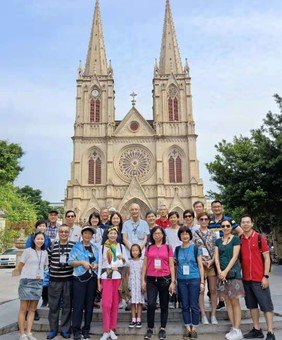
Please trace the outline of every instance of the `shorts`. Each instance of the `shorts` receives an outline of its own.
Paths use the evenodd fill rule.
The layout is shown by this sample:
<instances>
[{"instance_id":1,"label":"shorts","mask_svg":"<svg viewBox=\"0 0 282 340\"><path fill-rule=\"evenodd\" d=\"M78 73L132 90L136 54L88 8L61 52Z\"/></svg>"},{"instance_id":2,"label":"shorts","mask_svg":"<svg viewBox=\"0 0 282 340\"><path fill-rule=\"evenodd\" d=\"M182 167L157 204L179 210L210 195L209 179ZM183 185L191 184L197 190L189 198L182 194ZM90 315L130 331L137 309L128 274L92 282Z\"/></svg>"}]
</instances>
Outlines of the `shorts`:
<instances>
[{"instance_id":1,"label":"shorts","mask_svg":"<svg viewBox=\"0 0 282 340\"><path fill-rule=\"evenodd\" d=\"M42 293L43 284L43 280L22 278L20 281L18 289L19 298L20 300L24 300L31 301L40 300Z\"/></svg>"},{"instance_id":2,"label":"shorts","mask_svg":"<svg viewBox=\"0 0 282 340\"><path fill-rule=\"evenodd\" d=\"M245 292L245 299L246 305L248 309L254 309L258 308L258 304L259 306L261 311L266 312L271 312L274 310L272 301L269 287L265 289L262 288L261 283L262 282L247 281L243 281L244 288Z\"/></svg>"},{"instance_id":3,"label":"shorts","mask_svg":"<svg viewBox=\"0 0 282 340\"><path fill-rule=\"evenodd\" d=\"M215 267L213 266L209 268L208 268L204 266L204 277L206 278L210 276L217 276L215 269Z\"/></svg>"}]
</instances>

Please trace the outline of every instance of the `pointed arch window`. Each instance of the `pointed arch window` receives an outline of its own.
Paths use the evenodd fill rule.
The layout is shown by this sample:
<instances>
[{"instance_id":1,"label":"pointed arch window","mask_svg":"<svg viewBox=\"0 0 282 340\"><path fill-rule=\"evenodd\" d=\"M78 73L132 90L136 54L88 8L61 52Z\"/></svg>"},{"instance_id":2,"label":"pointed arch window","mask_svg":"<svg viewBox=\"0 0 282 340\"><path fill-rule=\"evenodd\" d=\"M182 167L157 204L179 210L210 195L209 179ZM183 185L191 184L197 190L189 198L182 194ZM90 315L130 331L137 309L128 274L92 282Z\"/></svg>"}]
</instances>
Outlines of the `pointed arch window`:
<instances>
[{"instance_id":1,"label":"pointed arch window","mask_svg":"<svg viewBox=\"0 0 282 340\"><path fill-rule=\"evenodd\" d=\"M182 183L182 159L177 150L172 150L169 155L168 161L169 165L169 182L172 183Z\"/></svg>"},{"instance_id":2,"label":"pointed arch window","mask_svg":"<svg viewBox=\"0 0 282 340\"><path fill-rule=\"evenodd\" d=\"M93 97L90 101L90 123L100 122L101 118L100 111L100 99L93 99Z\"/></svg>"},{"instance_id":3,"label":"pointed arch window","mask_svg":"<svg viewBox=\"0 0 282 340\"><path fill-rule=\"evenodd\" d=\"M178 95L178 90L176 86L172 84L169 88L168 91L168 117L170 122L177 121L179 121L179 114Z\"/></svg>"},{"instance_id":4,"label":"pointed arch window","mask_svg":"<svg viewBox=\"0 0 282 340\"><path fill-rule=\"evenodd\" d=\"M95 150L92 155L90 157L88 161L88 184L101 184L102 180L102 164L101 157Z\"/></svg>"}]
</instances>

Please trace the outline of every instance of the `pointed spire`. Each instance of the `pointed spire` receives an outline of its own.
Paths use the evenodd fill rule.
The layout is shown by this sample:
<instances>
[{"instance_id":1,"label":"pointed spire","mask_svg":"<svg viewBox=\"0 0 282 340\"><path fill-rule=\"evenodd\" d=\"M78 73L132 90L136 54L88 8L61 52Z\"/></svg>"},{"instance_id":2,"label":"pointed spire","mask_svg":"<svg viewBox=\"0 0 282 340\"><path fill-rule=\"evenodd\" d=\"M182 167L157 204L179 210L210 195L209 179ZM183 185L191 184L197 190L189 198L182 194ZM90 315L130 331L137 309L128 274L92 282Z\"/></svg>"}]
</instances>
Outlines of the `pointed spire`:
<instances>
[{"instance_id":1,"label":"pointed spire","mask_svg":"<svg viewBox=\"0 0 282 340\"><path fill-rule=\"evenodd\" d=\"M95 74L100 75L107 75L107 63L105 47L103 33L100 10L99 0L96 0L94 13L91 32L85 69L84 75L90 76Z\"/></svg>"},{"instance_id":2,"label":"pointed spire","mask_svg":"<svg viewBox=\"0 0 282 340\"><path fill-rule=\"evenodd\" d=\"M179 74L183 73L183 71L180 54L177 41L173 20L169 0L166 0L166 5L164 25L163 30L161 50L160 56L159 69L159 74L169 74L173 73L175 74Z\"/></svg>"}]
</instances>

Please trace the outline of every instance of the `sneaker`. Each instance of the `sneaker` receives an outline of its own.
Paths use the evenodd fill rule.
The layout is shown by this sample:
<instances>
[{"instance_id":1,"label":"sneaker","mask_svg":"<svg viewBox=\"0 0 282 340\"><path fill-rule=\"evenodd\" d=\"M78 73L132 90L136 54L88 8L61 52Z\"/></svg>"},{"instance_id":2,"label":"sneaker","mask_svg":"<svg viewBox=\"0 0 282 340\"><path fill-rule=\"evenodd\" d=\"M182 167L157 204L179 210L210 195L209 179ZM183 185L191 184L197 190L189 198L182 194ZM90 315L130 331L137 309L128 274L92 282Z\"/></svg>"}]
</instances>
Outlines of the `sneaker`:
<instances>
[{"instance_id":1,"label":"sneaker","mask_svg":"<svg viewBox=\"0 0 282 340\"><path fill-rule=\"evenodd\" d=\"M110 339L115 340L119 339L118 338L114 331L112 330L110 330L109 335Z\"/></svg>"},{"instance_id":2,"label":"sneaker","mask_svg":"<svg viewBox=\"0 0 282 340\"><path fill-rule=\"evenodd\" d=\"M19 340L28 340L28 338L26 334L22 334L21 336L20 334Z\"/></svg>"},{"instance_id":3,"label":"sneaker","mask_svg":"<svg viewBox=\"0 0 282 340\"><path fill-rule=\"evenodd\" d=\"M212 315L211 318L211 324L216 325L218 324L218 322L215 316Z\"/></svg>"},{"instance_id":4,"label":"sneaker","mask_svg":"<svg viewBox=\"0 0 282 340\"><path fill-rule=\"evenodd\" d=\"M133 321L132 320L129 324L129 328L134 328L136 326L137 322Z\"/></svg>"},{"instance_id":5,"label":"sneaker","mask_svg":"<svg viewBox=\"0 0 282 340\"><path fill-rule=\"evenodd\" d=\"M61 336L66 339L70 338L70 333L66 331L61 331Z\"/></svg>"},{"instance_id":6,"label":"sneaker","mask_svg":"<svg viewBox=\"0 0 282 340\"><path fill-rule=\"evenodd\" d=\"M275 336L274 333L268 332L266 338L266 340L275 340Z\"/></svg>"},{"instance_id":7,"label":"sneaker","mask_svg":"<svg viewBox=\"0 0 282 340\"><path fill-rule=\"evenodd\" d=\"M199 338L198 337L198 335L196 330L194 329L192 330L191 330L190 334L190 338L193 339Z\"/></svg>"},{"instance_id":8,"label":"sneaker","mask_svg":"<svg viewBox=\"0 0 282 340\"><path fill-rule=\"evenodd\" d=\"M82 340L82 338L81 334L74 334L74 340Z\"/></svg>"},{"instance_id":9,"label":"sneaker","mask_svg":"<svg viewBox=\"0 0 282 340\"><path fill-rule=\"evenodd\" d=\"M153 330L149 328L148 327L146 334L145 333L144 339L151 339L153 334Z\"/></svg>"},{"instance_id":10,"label":"sneaker","mask_svg":"<svg viewBox=\"0 0 282 340\"><path fill-rule=\"evenodd\" d=\"M166 339L166 330L164 328L160 328L158 335L159 339L162 340Z\"/></svg>"},{"instance_id":11,"label":"sneaker","mask_svg":"<svg viewBox=\"0 0 282 340\"><path fill-rule=\"evenodd\" d=\"M183 336L183 338L190 338L191 334L191 332L190 328L186 326L185 329Z\"/></svg>"},{"instance_id":12,"label":"sneaker","mask_svg":"<svg viewBox=\"0 0 282 340\"><path fill-rule=\"evenodd\" d=\"M91 337L89 333L85 333L82 335L82 339L86 340L90 340Z\"/></svg>"},{"instance_id":13,"label":"sneaker","mask_svg":"<svg viewBox=\"0 0 282 340\"><path fill-rule=\"evenodd\" d=\"M202 316L201 321L203 325L208 325L209 323L209 322L206 316L204 316L206 315Z\"/></svg>"},{"instance_id":14,"label":"sneaker","mask_svg":"<svg viewBox=\"0 0 282 340\"><path fill-rule=\"evenodd\" d=\"M38 340L31 334L33 333L29 333L27 336L28 339L31 340Z\"/></svg>"},{"instance_id":15,"label":"sneaker","mask_svg":"<svg viewBox=\"0 0 282 340\"><path fill-rule=\"evenodd\" d=\"M229 339L229 338L233 331L233 327L232 326L229 332L225 334L225 339Z\"/></svg>"},{"instance_id":16,"label":"sneaker","mask_svg":"<svg viewBox=\"0 0 282 340\"><path fill-rule=\"evenodd\" d=\"M140 328L138 329L142 328L142 324L141 321L137 321L139 322L136 322L136 328Z\"/></svg>"},{"instance_id":17,"label":"sneaker","mask_svg":"<svg viewBox=\"0 0 282 340\"><path fill-rule=\"evenodd\" d=\"M57 336L57 332L53 331L49 331L47 335L47 339L52 339L56 337Z\"/></svg>"},{"instance_id":18,"label":"sneaker","mask_svg":"<svg viewBox=\"0 0 282 340\"><path fill-rule=\"evenodd\" d=\"M224 301L220 300L217 305L216 310L220 310L224 308L225 308L225 304Z\"/></svg>"},{"instance_id":19,"label":"sneaker","mask_svg":"<svg viewBox=\"0 0 282 340\"><path fill-rule=\"evenodd\" d=\"M264 333L263 335L262 329L260 329L258 330L253 327L253 329L248 332L249 333L244 334L244 338L248 339L259 338L264 338Z\"/></svg>"},{"instance_id":20,"label":"sneaker","mask_svg":"<svg viewBox=\"0 0 282 340\"><path fill-rule=\"evenodd\" d=\"M243 339L243 335L240 329L234 329L233 327L233 330L230 335L229 340L239 340Z\"/></svg>"},{"instance_id":21,"label":"sneaker","mask_svg":"<svg viewBox=\"0 0 282 340\"><path fill-rule=\"evenodd\" d=\"M100 339L101 340L106 340L110 338L110 334L106 332L105 331Z\"/></svg>"}]
</instances>

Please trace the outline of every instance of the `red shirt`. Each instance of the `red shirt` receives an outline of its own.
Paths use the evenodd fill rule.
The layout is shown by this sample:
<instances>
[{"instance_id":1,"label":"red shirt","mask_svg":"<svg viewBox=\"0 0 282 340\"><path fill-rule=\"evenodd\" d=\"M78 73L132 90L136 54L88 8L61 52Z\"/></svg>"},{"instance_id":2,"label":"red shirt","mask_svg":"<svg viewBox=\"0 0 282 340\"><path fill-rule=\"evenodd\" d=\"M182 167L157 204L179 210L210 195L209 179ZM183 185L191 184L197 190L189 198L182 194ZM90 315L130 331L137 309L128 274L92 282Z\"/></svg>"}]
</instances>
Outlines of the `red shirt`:
<instances>
[{"instance_id":1,"label":"red shirt","mask_svg":"<svg viewBox=\"0 0 282 340\"><path fill-rule=\"evenodd\" d=\"M264 274L264 262L262 257L262 253L270 251L266 241L265 237L261 236L261 251L258 244L258 233L254 231L247 239L243 234L241 237L241 254L242 276L244 281L250 281L261 282Z\"/></svg>"},{"instance_id":2,"label":"red shirt","mask_svg":"<svg viewBox=\"0 0 282 340\"><path fill-rule=\"evenodd\" d=\"M160 219L156 219L155 224L158 226L162 227L164 229L168 228L169 226L170 228L170 223L168 219L164 220L162 220L159 218Z\"/></svg>"},{"instance_id":3,"label":"red shirt","mask_svg":"<svg viewBox=\"0 0 282 340\"><path fill-rule=\"evenodd\" d=\"M155 245L151 245L147 248L145 252L145 256L147 257L147 268L146 275L148 276L159 277L168 276L170 275L169 258L172 257L173 259L173 251L167 244L163 244L160 248ZM156 264L155 260L159 261Z\"/></svg>"}]
</instances>

